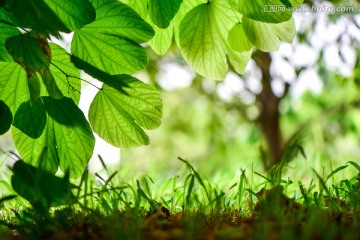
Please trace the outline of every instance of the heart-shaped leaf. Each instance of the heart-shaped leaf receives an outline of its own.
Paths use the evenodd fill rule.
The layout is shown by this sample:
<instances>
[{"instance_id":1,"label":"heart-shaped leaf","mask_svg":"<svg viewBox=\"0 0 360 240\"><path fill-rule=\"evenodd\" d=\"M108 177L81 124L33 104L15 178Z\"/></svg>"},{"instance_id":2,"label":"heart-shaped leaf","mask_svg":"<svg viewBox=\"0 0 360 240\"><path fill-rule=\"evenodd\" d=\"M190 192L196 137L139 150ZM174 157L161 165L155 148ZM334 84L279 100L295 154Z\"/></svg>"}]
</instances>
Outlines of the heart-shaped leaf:
<instances>
[{"instance_id":1,"label":"heart-shaped leaf","mask_svg":"<svg viewBox=\"0 0 360 240\"><path fill-rule=\"evenodd\" d=\"M141 127L148 129L152 129L157 127L161 124L162 108L162 104L159 92L154 88L130 76L122 75L117 75L119 83L118 87L110 86L104 84L102 89L96 95L89 109L89 120L95 132L102 138L114 146L125 148L149 144L149 138ZM121 82L125 82L128 87L124 88ZM125 90L126 94L123 93Z\"/></svg>"}]
</instances>

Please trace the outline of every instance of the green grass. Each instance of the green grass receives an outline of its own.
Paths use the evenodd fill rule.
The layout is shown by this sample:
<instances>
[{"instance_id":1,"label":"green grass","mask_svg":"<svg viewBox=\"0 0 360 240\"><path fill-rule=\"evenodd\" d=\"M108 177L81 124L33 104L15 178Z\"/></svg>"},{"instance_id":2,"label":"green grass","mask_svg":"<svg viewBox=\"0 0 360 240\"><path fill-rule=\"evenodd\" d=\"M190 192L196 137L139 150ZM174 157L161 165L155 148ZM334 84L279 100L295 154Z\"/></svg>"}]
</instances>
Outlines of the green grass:
<instances>
[{"instance_id":1,"label":"green grass","mask_svg":"<svg viewBox=\"0 0 360 240\"><path fill-rule=\"evenodd\" d=\"M256 172L253 168L240 170L238 176L229 181L210 181L184 159L178 158L188 170L165 181L158 182L148 176L143 176L128 182L120 182L118 175L122 173L112 172L104 165L104 174L90 174L86 169L77 184L81 187L74 192L77 202L51 209L48 216L37 212L24 200L19 197L11 200L7 195L0 200L1 208L1 239L359 239L360 219L360 165L354 162L349 162L345 165L337 167L324 176L314 170L316 177L309 184L289 178L281 179L285 165L279 165L267 174ZM346 179L338 180L337 175L348 168L356 169L357 174Z\"/></svg>"}]
</instances>

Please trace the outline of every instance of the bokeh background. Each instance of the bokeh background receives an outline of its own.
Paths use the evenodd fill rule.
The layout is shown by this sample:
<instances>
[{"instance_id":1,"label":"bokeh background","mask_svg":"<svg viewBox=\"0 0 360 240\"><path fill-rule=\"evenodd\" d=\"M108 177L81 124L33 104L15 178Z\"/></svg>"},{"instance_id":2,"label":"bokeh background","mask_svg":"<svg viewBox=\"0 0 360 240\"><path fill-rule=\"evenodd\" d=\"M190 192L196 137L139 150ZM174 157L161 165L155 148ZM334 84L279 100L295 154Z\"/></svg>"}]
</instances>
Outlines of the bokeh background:
<instances>
[{"instance_id":1,"label":"bokeh background","mask_svg":"<svg viewBox=\"0 0 360 240\"><path fill-rule=\"evenodd\" d=\"M160 128L147 132L152 140L150 145L132 149L118 149L107 144L98 137L90 168L94 172L102 172L102 167L97 156L99 153L112 171L119 170L118 178L122 181L128 181L136 177L147 175L158 181L169 178L186 170L184 165L177 157L185 158L207 178L225 180L239 177L241 170L246 170L262 172L271 159L271 150L259 118L267 104L272 104L277 101L276 110L279 115L279 129L275 130L281 135L279 144L284 147L289 140L295 138L299 147L304 151L306 158L299 153L295 154L285 169L284 178L298 179L308 183L315 175L312 169L326 175L334 169L351 161L360 162L360 8L357 1L305 1L320 7L310 12L294 12L297 34L293 44L282 44L279 51L269 54L270 79L264 79L258 52L255 53L244 74L240 76L231 71L225 80L219 82L199 76L188 67L174 44L166 56L158 56L148 47L150 63L146 69L136 75L139 79L154 85L161 91L164 107L162 124ZM86 114L91 101L96 92L94 87L84 84L81 96L80 106ZM0 149L5 151L14 150L10 132L0 137ZM356 171L350 167L339 173L339 178L353 177ZM8 170L6 166L12 161L5 155L1 155L0 161L3 172ZM261 96L268 83L270 88L265 90L273 97L267 101L261 101ZM323 5L342 7L334 12L321 11ZM69 47L70 35L66 35L60 44Z\"/></svg>"}]
</instances>

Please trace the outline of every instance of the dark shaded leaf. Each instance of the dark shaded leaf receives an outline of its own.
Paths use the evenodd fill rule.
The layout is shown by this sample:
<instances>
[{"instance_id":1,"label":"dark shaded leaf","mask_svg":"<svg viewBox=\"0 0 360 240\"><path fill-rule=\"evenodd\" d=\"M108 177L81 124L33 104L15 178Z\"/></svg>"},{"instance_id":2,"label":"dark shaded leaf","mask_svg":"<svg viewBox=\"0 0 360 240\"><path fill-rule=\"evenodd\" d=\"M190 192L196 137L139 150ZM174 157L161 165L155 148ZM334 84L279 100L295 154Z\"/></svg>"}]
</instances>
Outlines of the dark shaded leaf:
<instances>
[{"instance_id":1,"label":"dark shaded leaf","mask_svg":"<svg viewBox=\"0 0 360 240\"><path fill-rule=\"evenodd\" d=\"M42 213L46 213L51 206L59 206L75 202L77 200L70 189L77 187L70 183L68 177L61 178L55 176L51 173L28 164L21 160L18 160L14 165L12 169L14 174L11 179L11 183L14 190L21 196L30 202L34 208L36 210Z\"/></svg>"},{"instance_id":2,"label":"dark shaded leaf","mask_svg":"<svg viewBox=\"0 0 360 240\"><path fill-rule=\"evenodd\" d=\"M8 106L1 100L0 101L0 135L5 133L10 129L12 122L12 114Z\"/></svg>"},{"instance_id":3,"label":"dark shaded leaf","mask_svg":"<svg viewBox=\"0 0 360 240\"><path fill-rule=\"evenodd\" d=\"M43 0L47 5L55 14L64 25L71 31L79 29L95 20L96 15L95 10L91 3L87 0Z\"/></svg>"},{"instance_id":4,"label":"dark shaded leaf","mask_svg":"<svg viewBox=\"0 0 360 240\"><path fill-rule=\"evenodd\" d=\"M296 7L300 6L303 2L303 0L279 0L287 7Z\"/></svg>"},{"instance_id":5,"label":"dark shaded leaf","mask_svg":"<svg viewBox=\"0 0 360 240\"><path fill-rule=\"evenodd\" d=\"M168 27L171 21L174 17L178 11L182 2L182 0L150 0L149 4L150 14L151 19L155 25L156 25L160 28L164 29Z\"/></svg>"},{"instance_id":6,"label":"dark shaded leaf","mask_svg":"<svg viewBox=\"0 0 360 240\"><path fill-rule=\"evenodd\" d=\"M14 17L16 22L17 26L25 28L30 28L38 32L47 34L49 33L57 36L59 35L58 31L71 32L66 26L56 15L46 3L42 0L8 0L7 5Z\"/></svg>"},{"instance_id":7,"label":"dark shaded leaf","mask_svg":"<svg viewBox=\"0 0 360 240\"><path fill-rule=\"evenodd\" d=\"M40 137L45 127L46 123L46 112L43 104L40 98L34 104L30 104L30 101L22 103L16 112L14 117L14 121L13 125L16 127L28 136L32 138L36 138Z\"/></svg>"},{"instance_id":8,"label":"dark shaded leaf","mask_svg":"<svg viewBox=\"0 0 360 240\"><path fill-rule=\"evenodd\" d=\"M20 64L27 72L28 76L35 74L34 71L40 71L48 68L50 64L51 54L50 48L46 39L42 36L34 36L28 33L26 34L14 36L6 39L6 48L16 62Z\"/></svg>"}]
</instances>

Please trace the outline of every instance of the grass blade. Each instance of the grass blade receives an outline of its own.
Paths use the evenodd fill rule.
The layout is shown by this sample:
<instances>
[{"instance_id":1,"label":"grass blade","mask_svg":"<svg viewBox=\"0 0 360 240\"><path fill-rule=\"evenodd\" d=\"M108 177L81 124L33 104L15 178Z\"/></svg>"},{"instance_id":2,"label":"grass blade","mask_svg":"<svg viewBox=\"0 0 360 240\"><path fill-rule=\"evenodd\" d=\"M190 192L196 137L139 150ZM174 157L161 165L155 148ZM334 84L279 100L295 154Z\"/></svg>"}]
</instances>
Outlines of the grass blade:
<instances>
[{"instance_id":1,"label":"grass blade","mask_svg":"<svg viewBox=\"0 0 360 240\"><path fill-rule=\"evenodd\" d=\"M357 163L352 161L348 161L348 163L355 167L359 172L360 174L360 165Z\"/></svg>"},{"instance_id":2,"label":"grass blade","mask_svg":"<svg viewBox=\"0 0 360 240\"><path fill-rule=\"evenodd\" d=\"M348 167L348 165L343 165L345 166L341 166L332 171L328 176L325 181L326 182L327 182L329 178L330 178L334 175L340 171L342 171L344 169Z\"/></svg>"}]
</instances>

